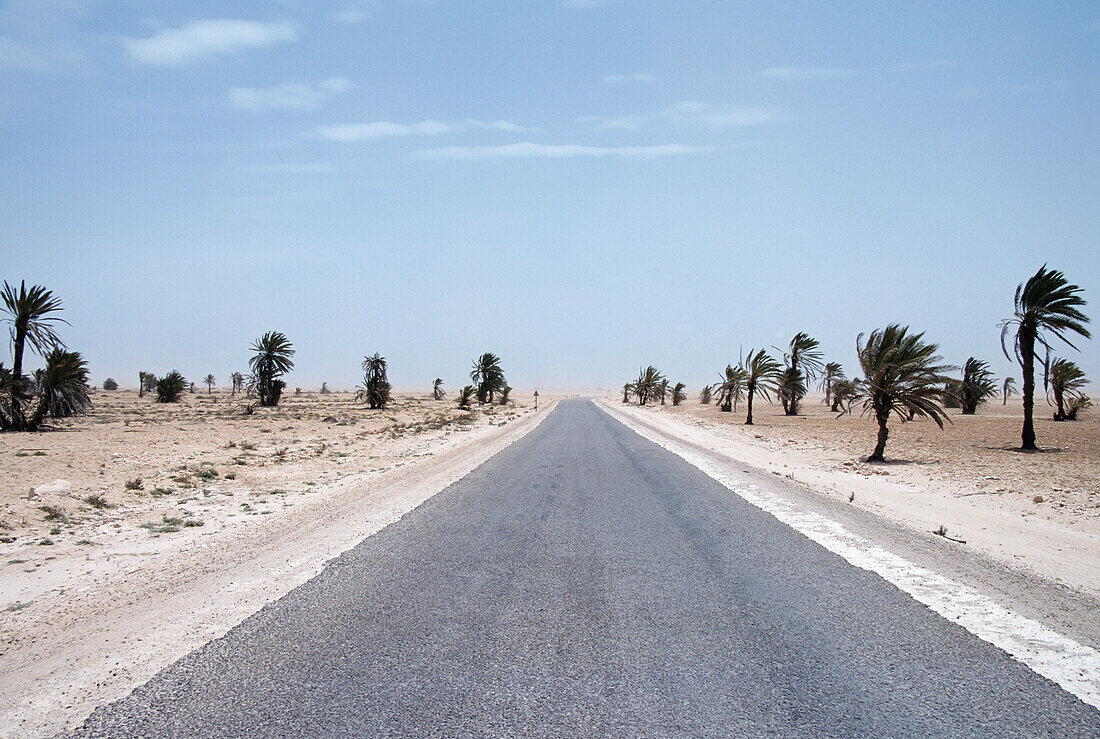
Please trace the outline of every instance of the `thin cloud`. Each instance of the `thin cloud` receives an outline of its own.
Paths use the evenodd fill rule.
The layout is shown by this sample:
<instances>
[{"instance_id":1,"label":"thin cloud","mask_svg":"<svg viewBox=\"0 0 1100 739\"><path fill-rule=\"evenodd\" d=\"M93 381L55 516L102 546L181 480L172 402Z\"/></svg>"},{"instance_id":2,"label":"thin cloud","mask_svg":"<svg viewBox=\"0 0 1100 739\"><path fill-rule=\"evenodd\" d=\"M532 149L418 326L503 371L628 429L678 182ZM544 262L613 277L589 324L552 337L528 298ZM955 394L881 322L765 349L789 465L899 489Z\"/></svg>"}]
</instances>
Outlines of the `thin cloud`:
<instances>
[{"instance_id":1,"label":"thin cloud","mask_svg":"<svg viewBox=\"0 0 1100 739\"><path fill-rule=\"evenodd\" d=\"M230 104L241 111L257 113L272 109L313 110L319 108L325 99L336 93L347 91L352 85L351 81L342 77L335 77L321 81L316 85L289 83L270 88L255 88L237 87L231 88L228 94Z\"/></svg>"},{"instance_id":2,"label":"thin cloud","mask_svg":"<svg viewBox=\"0 0 1100 739\"><path fill-rule=\"evenodd\" d=\"M635 73L633 74L610 74L602 76L603 82L609 84L618 84L630 82L636 82L640 83L651 84L655 82L655 76L645 73Z\"/></svg>"},{"instance_id":3,"label":"thin cloud","mask_svg":"<svg viewBox=\"0 0 1100 739\"><path fill-rule=\"evenodd\" d=\"M418 158L472 161L481 160L524 159L558 159L584 157L589 158L612 157L634 159L650 159L673 156L695 155L715 151L715 147L706 147L674 144L662 145L615 147L604 147L570 144L547 145L528 142L520 142L511 144L490 146L452 146L423 149L414 153Z\"/></svg>"},{"instance_id":4,"label":"thin cloud","mask_svg":"<svg viewBox=\"0 0 1100 739\"><path fill-rule=\"evenodd\" d=\"M192 22L180 28L163 30L149 38L136 38L124 37L122 43L128 55L137 62L154 66L181 66L207 57L236 53L246 49L267 47L282 42L288 42L297 40L297 28L290 22L265 22L229 19L210 19Z\"/></svg>"},{"instance_id":5,"label":"thin cloud","mask_svg":"<svg viewBox=\"0 0 1100 739\"><path fill-rule=\"evenodd\" d=\"M766 78L793 81L797 81L821 79L830 79L850 77L856 74L855 70L845 68L829 67L770 67L761 71L761 76Z\"/></svg>"},{"instance_id":6,"label":"thin cloud","mask_svg":"<svg viewBox=\"0 0 1100 739\"><path fill-rule=\"evenodd\" d=\"M398 123L386 121L378 121L362 123L347 123L320 127L314 130L319 135L330 140L348 143L380 139L416 136L438 136L474 130L484 130L510 132L529 132L535 130L502 120L486 122L474 119L452 122L427 120L411 123Z\"/></svg>"},{"instance_id":7,"label":"thin cloud","mask_svg":"<svg viewBox=\"0 0 1100 739\"><path fill-rule=\"evenodd\" d=\"M377 0L360 0L357 2L349 3L344 7L332 13L330 17L332 21L342 24L355 24L364 22L372 16L378 3Z\"/></svg>"}]
</instances>

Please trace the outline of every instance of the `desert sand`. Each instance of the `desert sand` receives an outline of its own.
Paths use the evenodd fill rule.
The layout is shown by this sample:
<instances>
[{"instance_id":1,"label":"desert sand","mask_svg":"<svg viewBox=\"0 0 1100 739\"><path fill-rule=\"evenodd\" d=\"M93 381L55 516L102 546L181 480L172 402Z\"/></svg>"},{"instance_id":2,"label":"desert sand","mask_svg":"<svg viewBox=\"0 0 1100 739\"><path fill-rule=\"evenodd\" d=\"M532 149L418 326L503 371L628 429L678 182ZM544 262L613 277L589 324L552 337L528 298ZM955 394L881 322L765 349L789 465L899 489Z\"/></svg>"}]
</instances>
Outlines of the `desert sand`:
<instances>
[{"instance_id":1,"label":"desert sand","mask_svg":"<svg viewBox=\"0 0 1100 739\"><path fill-rule=\"evenodd\" d=\"M526 393L517 404L459 411L453 399L398 393L387 409L371 411L349 393L287 395L276 409L248 408L249 400L203 389L174 404L157 404L133 391L95 392L92 412L40 434L0 434L0 652L0 735L45 735L77 724L98 705L119 697L166 666L319 572L324 563L393 521L535 427L555 402L544 393L536 414ZM59 480L67 482L68 495L32 490Z\"/></svg>"},{"instance_id":2,"label":"desert sand","mask_svg":"<svg viewBox=\"0 0 1100 739\"><path fill-rule=\"evenodd\" d=\"M1053 422L1041 398L1036 405L1036 428L1040 453L1019 453L1022 410L1019 398L982 405L973 417L949 409L950 423L941 431L931 420L891 421L886 465L863 462L874 447L877 425L853 407L853 415L836 416L822 404L820 395L806 399L798 416L786 417L778 404L754 402L754 426L745 426L745 404L727 414L690 396L680 407L622 405L621 394L604 397L603 403L659 426L660 430L802 484L819 493L864 508L926 536L945 528L948 535L969 549L1025 572L1078 590L1090 598L1100 597L1100 417L1090 412L1077 422Z\"/></svg>"}]
</instances>

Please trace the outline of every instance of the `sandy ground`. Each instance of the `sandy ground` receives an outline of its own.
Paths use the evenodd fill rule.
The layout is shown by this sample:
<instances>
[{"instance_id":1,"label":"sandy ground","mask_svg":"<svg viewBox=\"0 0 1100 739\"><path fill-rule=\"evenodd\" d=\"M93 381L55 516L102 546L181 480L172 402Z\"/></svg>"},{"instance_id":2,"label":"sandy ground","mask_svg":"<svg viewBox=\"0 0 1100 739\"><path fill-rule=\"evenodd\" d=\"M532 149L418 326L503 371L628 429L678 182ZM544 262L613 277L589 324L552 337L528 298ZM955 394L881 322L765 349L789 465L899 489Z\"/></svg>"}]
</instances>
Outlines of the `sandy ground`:
<instances>
[{"instance_id":1,"label":"sandy ground","mask_svg":"<svg viewBox=\"0 0 1100 739\"><path fill-rule=\"evenodd\" d=\"M778 405L754 403L755 426L746 426L743 403L736 413L723 413L690 397L682 406L637 407L621 405L621 395L604 397L604 403L656 426L661 431L803 484L824 495L843 500L926 535L945 527L948 536L965 542L966 548L1031 574L1074 588L1092 598L1100 597L1100 417L1091 412L1078 422L1052 422L1041 400L1037 405L1037 437L1043 452L1027 454L1018 452L1022 414L1019 400L982 406L976 416L964 416L957 410L948 411L952 421L942 432L931 421L891 422L886 465L862 462L874 446L877 427L871 420L855 415L838 417L826 411L820 396L807 398L799 417L785 417Z\"/></svg>"},{"instance_id":2,"label":"sandy ground","mask_svg":"<svg viewBox=\"0 0 1100 739\"><path fill-rule=\"evenodd\" d=\"M371 411L347 393L288 395L278 408L243 412L247 402L223 392L198 391L177 404L158 405L132 391L96 392L93 413L42 434L0 434L0 670L0 735L46 735L77 724L98 705L120 697L170 663L225 631L318 572L324 563L401 516L533 428L554 406L545 392L536 414L526 398L515 406L459 411L452 400L400 394L386 411ZM33 493L32 488L57 480L68 481L70 494Z\"/></svg>"}]
</instances>

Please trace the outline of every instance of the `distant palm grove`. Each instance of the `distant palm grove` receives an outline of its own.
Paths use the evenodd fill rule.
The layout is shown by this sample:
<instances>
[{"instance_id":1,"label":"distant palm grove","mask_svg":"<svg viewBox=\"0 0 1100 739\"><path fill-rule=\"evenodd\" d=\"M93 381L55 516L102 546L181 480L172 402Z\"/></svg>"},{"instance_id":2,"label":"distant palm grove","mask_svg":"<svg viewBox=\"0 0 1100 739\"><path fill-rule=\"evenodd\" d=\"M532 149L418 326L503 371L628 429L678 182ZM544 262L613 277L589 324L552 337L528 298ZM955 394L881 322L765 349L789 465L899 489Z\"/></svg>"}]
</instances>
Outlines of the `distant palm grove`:
<instances>
[{"instance_id":1,"label":"distant palm grove","mask_svg":"<svg viewBox=\"0 0 1100 739\"><path fill-rule=\"evenodd\" d=\"M869 462L883 461L892 416L904 423L922 416L942 428L949 419L944 408L960 408L964 415L976 414L978 407L1000 394L1004 405L1017 390L1014 378L1006 377L1000 386L986 361L970 356L961 368L961 376L951 376L960 369L944 364L936 344L925 340L923 333L895 323L856 337L856 346L860 377L848 380L840 363L825 362L817 340L802 331L794 335L786 348L775 348L778 360L764 348L743 351L736 364L728 364L714 383L704 386L698 393L700 405L714 404L719 412L736 412L739 403L744 402L746 426L754 424L753 407L755 399L777 397L786 416L796 416L812 382L824 393L824 403L838 415L850 413L852 405L861 402L863 414L872 417L879 431ZM1035 364L1043 366L1043 380L1055 421L1076 420L1079 412L1091 406L1085 373L1074 361L1050 355L1060 344L1076 350L1073 340L1090 337L1081 288L1068 282L1062 272L1042 267L1016 290L1013 316L1001 322L1001 344L1006 358L1014 358L1021 368L1024 417L1020 449L1037 450L1034 425ZM668 381L662 372L652 365L640 370L636 379L623 385L622 403L666 404ZM671 399L675 406L682 402L684 385L678 382Z\"/></svg>"},{"instance_id":2,"label":"distant palm grove","mask_svg":"<svg viewBox=\"0 0 1100 739\"><path fill-rule=\"evenodd\" d=\"M1021 395L1024 414L1020 449L1037 450L1034 422L1036 371L1041 368L1043 385L1055 421L1073 421L1091 405L1086 374L1072 359L1051 355L1062 348L1077 349L1074 341L1090 338L1081 287L1068 282L1062 272L1044 266L1016 289L1013 314L1000 323L1003 354L1020 365L1020 386L1011 376L998 383L986 360L970 356L960 368L944 364L936 345L907 326L892 324L856 337L858 376L849 379L839 362L826 362L817 339L798 331L784 348L750 348L718 373L717 380L698 391L699 404L713 405L722 413L745 412L745 425L754 424L754 403L777 398L786 416L797 416L811 386L824 392L824 403L837 415L848 414L857 402L879 429L869 461L883 461L892 417L903 423L921 416L941 427L950 420L944 409L959 408L964 415L976 414L981 405L1000 395L1004 405L1013 395ZM36 431L48 421L85 413L91 404L88 365L79 353L68 349L60 336L62 301L44 286L4 283L0 297L11 339L11 367L0 364L0 431ZM247 373L233 372L227 380L232 394L255 398L261 407L278 406L286 386L285 377L293 370L295 350L286 334L270 330L252 342ZM488 351L474 358L467 383L454 394L458 408L513 402L499 356ZM664 373L650 364L622 387L622 403L681 405L688 397L684 382L671 383ZM372 409L385 409L392 397L388 361L377 351L362 360L363 379L355 398ZM173 368L162 376L147 370L138 371L138 395L153 394L155 402L174 403L196 386ZM23 370L28 350L42 359L45 366L30 373ZM448 396L439 377L430 390L433 401L441 402ZM211 372L202 379L209 395L218 381ZM117 389L119 383L108 377L101 386L108 391ZM320 393L331 392L323 382Z\"/></svg>"}]
</instances>

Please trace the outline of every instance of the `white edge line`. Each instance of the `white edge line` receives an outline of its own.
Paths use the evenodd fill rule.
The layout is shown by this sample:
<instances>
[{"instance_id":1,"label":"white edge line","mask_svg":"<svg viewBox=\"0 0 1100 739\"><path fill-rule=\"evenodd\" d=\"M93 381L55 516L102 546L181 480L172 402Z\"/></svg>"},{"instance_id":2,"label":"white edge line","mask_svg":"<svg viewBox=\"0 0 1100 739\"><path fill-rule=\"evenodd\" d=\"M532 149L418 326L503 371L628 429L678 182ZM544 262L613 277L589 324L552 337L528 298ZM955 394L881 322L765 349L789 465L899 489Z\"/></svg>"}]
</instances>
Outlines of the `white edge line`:
<instances>
[{"instance_id":1,"label":"white edge line","mask_svg":"<svg viewBox=\"0 0 1100 739\"><path fill-rule=\"evenodd\" d=\"M910 562L845 529L841 524L760 489L756 485L740 481L717 463L683 445L658 434L597 400L596 406L643 437L680 457L742 498L855 566L875 573L943 617L958 624L979 638L993 645L1089 705L1100 709L1100 653L1052 630L1037 621L1015 613L974 589Z\"/></svg>"}]
</instances>

